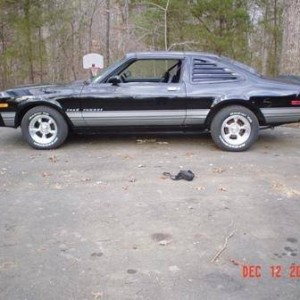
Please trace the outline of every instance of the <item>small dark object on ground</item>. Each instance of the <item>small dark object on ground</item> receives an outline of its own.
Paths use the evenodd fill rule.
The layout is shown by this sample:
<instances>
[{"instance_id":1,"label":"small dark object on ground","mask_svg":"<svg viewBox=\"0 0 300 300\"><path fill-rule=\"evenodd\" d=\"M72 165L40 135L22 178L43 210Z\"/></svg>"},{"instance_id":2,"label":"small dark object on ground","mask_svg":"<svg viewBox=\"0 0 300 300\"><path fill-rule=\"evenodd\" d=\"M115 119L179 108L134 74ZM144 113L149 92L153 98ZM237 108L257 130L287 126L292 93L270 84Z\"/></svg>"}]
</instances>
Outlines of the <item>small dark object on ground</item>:
<instances>
[{"instance_id":1,"label":"small dark object on ground","mask_svg":"<svg viewBox=\"0 0 300 300\"><path fill-rule=\"evenodd\" d=\"M192 181L194 179L195 175L191 170L182 170L176 175L172 175L168 172L164 172L163 174L164 176L168 176L173 180L180 180L182 179L188 181Z\"/></svg>"}]
</instances>

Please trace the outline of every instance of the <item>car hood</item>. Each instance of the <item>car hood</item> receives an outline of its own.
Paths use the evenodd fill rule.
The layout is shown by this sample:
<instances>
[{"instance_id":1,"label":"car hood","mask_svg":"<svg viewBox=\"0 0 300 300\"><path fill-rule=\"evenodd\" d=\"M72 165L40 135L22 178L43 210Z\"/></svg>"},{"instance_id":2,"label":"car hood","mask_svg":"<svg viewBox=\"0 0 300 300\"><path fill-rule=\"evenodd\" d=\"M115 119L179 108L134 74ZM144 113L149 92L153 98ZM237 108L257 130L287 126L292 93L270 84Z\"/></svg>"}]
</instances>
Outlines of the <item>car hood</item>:
<instances>
[{"instance_id":1,"label":"car hood","mask_svg":"<svg viewBox=\"0 0 300 300\"><path fill-rule=\"evenodd\" d=\"M76 82L69 84L66 85L48 84L30 85L22 86L10 89L0 92L0 99L3 98L16 98L26 96L36 96L40 95L47 96L47 95L51 96L62 94L62 95L72 93L76 93L76 91L80 92L85 84L85 82L83 81L76 81Z\"/></svg>"}]
</instances>

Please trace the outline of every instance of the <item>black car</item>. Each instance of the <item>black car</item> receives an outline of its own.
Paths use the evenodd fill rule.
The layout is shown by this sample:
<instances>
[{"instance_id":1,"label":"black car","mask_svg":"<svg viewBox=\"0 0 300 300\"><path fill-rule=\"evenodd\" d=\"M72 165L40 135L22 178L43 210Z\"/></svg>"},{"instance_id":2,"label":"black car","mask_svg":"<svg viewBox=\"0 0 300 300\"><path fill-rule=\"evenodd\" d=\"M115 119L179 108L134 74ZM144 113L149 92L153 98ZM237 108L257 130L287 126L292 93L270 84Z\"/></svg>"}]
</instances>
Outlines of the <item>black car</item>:
<instances>
[{"instance_id":1,"label":"black car","mask_svg":"<svg viewBox=\"0 0 300 300\"><path fill-rule=\"evenodd\" d=\"M0 93L0 126L15 127L21 126L23 135L28 144L37 149L51 149L59 147L66 139L70 131L84 133L110 132L152 130L191 130L198 131L209 130L214 141L221 149L231 151L242 151L247 149L256 141L261 127L270 127L300 121L300 85L262 78L255 70L243 64L227 58L205 53L189 52L142 52L127 54L123 59L106 69L90 83L82 82L65 86L32 86L8 90Z\"/></svg>"}]
</instances>

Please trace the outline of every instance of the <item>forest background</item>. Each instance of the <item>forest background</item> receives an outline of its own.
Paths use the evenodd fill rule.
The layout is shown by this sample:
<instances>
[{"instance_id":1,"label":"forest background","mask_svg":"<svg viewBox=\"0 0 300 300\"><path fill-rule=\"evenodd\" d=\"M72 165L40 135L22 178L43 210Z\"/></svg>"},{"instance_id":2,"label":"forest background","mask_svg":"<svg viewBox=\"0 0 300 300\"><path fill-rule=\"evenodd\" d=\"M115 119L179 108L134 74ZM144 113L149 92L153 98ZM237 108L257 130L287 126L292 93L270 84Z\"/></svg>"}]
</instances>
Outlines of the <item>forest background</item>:
<instances>
[{"instance_id":1,"label":"forest background","mask_svg":"<svg viewBox=\"0 0 300 300\"><path fill-rule=\"evenodd\" d=\"M227 56L248 64L257 69L262 75L275 76L282 74L300 74L300 0L121 0L0 0L0 88L3 89L23 84L66 82L88 79L88 72L82 68L82 56L88 53L98 53L104 55L105 67L128 52L150 50L166 50L205 51Z\"/></svg>"}]
</instances>

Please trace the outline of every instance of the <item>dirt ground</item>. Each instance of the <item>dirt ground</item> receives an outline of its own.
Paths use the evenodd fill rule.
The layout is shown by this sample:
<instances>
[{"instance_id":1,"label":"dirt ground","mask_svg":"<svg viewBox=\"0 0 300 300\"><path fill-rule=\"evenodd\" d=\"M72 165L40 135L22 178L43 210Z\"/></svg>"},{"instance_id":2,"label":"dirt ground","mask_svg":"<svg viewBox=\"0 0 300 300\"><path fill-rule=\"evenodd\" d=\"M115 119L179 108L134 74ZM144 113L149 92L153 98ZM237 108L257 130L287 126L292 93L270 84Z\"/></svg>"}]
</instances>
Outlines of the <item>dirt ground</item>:
<instances>
[{"instance_id":1,"label":"dirt ground","mask_svg":"<svg viewBox=\"0 0 300 300\"><path fill-rule=\"evenodd\" d=\"M92 300L96 299L119 300L147 299L151 300L254 299L300 299L300 183L300 128L296 126L262 131L259 139L249 151L241 153L222 152L214 146L209 135L176 135L77 136L71 137L63 147L54 151L39 151L29 148L22 139L20 130L0 128L0 299L7 300ZM190 169L197 175L192 182L174 181L162 175L163 171L175 174L182 169Z\"/></svg>"}]
</instances>

